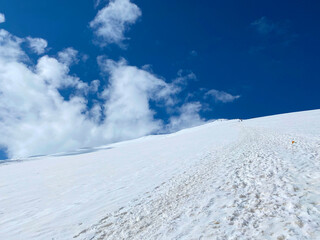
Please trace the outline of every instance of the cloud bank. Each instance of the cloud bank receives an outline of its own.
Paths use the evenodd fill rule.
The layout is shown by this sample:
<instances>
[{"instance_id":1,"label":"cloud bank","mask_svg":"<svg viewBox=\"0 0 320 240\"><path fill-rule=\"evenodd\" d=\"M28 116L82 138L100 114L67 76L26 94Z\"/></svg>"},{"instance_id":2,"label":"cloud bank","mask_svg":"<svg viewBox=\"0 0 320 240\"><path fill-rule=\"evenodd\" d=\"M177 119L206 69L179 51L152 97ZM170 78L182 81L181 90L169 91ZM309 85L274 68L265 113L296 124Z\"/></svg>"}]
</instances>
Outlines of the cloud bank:
<instances>
[{"instance_id":1,"label":"cloud bank","mask_svg":"<svg viewBox=\"0 0 320 240\"><path fill-rule=\"evenodd\" d=\"M12 35L4 30L0 30L0 135L1 133L0 145L4 146L7 150L9 157L21 157L36 154L43 154L67 150L87 144L86 135L90 136L95 127L92 122L87 120L86 114L82 114L86 109L86 100L80 96L72 96L69 101L64 100L57 89L71 86L77 88L82 88L88 86L77 78L72 76L68 75L69 69L67 65L54 58L47 56L40 57L36 65L29 64L28 58L26 54L21 48L22 40ZM81 142L78 141L82 138Z\"/></svg>"},{"instance_id":2,"label":"cloud bank","mask_svg":"<svg viewBox=\"0 0 320 240\"><path fill-rule=\"evenodd\" d=\"M94 32L97 37L97 43L101 46L105 46L112 43L122 45L123 40L125 40L124 33L128 29L130 25L134 24L141 15L141 11L138 6L130 2L130 0L111 0L108 5L101 9L90 23L90 27L92 28Z\"/></svg>"},{"instance_id":3,"label":"cloud bank","mask_svg":"<svg viewBox=\"0 0 320 240\"><path fill-rule=\"evenodd\" d=\"M69 73L72 65L78 63L78 52L72 48L68 48L61 51L54 57L46 55L42 56L33 64L23 47L23 43L31 40L17 37L4 30L0 29L0 145L7 149L8 157L15 158L66 151L79 148L96 146L122 140L135 138L149 134L179 130L184 127L197 125L203 122L199 115L201 103L179 103L176 95L183 90L186 81L195 77L192 73L184 76L180 71L177 78L170 83L148 71L146 67L142 69L134 66L130 66L125 59L115 61L103 56L98 57L98 63L102 72L108 76L107 84L101 86L100 80L94 80L90 84ZM167 123L155 117L156 113L152 105L153 103L165 110L169 109L174 116ZM97 101L89 109L88 104L88 94L96 94ZM66 100L59 92L64 89L72 89L72 93Z\"/></svg>"},{"instance_id":4,"label":"cloud bank","mask_svg":"<svg viewBox=\"0 0 320 240\"><path fill-rule=\"evenodd\" d=\"M69 151L85 147L92 147L119 141L136 138L150 134L166 133L201 124L206 120L201 118L202 104L199 100L191 101L188 96L197 96L193 93L183 94L187 87L188 81L196 79L195 73L178 70L176 78L169 82L153 73L149 64L142 67L131 66L123 57L117 62L103 55L96 58L102 78L101 80L84 81L74 74L70 73L70 68L81 60L85 62L89 56L81 54L72 47L65 48L54 55L48 55L48 44L45 39L28 37L22 38L16 36L1 28L0 30L0 147L5 149L9 158L21 158L36 155L42 155ZM90 25L96 34L99 45L103 46L113 43L121 46L125 38L124 33L141 15L140 9L128 0L111 0L108 5L101 9ZM240 97L225 92L212 89L206 93L205 97L211 96L217 101L225 103L231 102ZM157 111L161 111L164 118L157 117ZM33 54L29 56L30 50ZM187 96L184 100L183 95Z\"/></svg>"}]
</instances>

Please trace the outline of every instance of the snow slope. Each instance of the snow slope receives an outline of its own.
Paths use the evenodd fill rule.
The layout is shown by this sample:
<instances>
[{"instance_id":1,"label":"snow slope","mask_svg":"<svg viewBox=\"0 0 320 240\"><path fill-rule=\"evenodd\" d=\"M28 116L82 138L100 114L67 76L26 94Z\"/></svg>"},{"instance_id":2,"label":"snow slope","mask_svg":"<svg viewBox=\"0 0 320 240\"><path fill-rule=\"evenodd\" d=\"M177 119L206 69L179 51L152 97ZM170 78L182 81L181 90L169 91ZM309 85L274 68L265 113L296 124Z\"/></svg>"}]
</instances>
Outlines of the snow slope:
<instances>
[{"instance_id":1,"label":"snow slope","mask_svg":"<svg viewBox=\"0 0 320 240\"><path fill-rule=\"evenodd\" d=\"M169 135L151 136L92 149L83 149L72 153L32 158L21 161L11 161L0 164L0 239L201 239L320 239L320 110L315 110L246 120L217 121Z\"/></svg>"}]
</instances>

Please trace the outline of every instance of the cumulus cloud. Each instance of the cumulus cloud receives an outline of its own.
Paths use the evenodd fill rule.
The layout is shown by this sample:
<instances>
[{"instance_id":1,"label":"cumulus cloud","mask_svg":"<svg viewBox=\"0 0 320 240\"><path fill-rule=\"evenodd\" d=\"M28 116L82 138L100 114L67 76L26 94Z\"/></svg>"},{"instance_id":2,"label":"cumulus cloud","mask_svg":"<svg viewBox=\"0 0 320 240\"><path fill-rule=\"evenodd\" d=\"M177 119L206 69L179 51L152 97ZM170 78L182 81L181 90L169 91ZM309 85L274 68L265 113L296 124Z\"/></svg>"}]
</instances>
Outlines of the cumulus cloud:
<instances>
[{"instance_id":1,"label":"cumulus cloud","mask_svg":"<svg viewBox=\"0 0 320 240\"><path fill-rule=\"evenodd\" d=\"M175 95L182 91L182 85L189 79L195 78L194 74L190 73L186 75L179 73L177 78L169 83L146 69L142 69L128 64L125 59L114 61L105 57L99 57L98 61L101 71L105 73L107 84L101 85L100 80L95 80L88 84L76 76L70 74L70 67L78 62L77 51L71 48L64 49L54 57L46 55L40 57L34 65L21 46L25 40L17 37L4 30L0 30L0 146L6 148L9 158L16 158L34 155L55 153L72 150L83 147L91 147L127 139L131 139L153 133L163 132L167 130L172 131L202 123L199 113L201 107L199 103L186 103L180 107L175 100ZM175 117L170 118L169 127L161 120L156 118L156 110L152 107L155 103L165 109L169 106L175 111ZM66 98L62 96L60 90L70 88L76 91ZM96 98L90 106L86 97L88 92L96 94Z\"/></svg>"},{"instance_id":2,"label":"cumulus cloud","mask_svg":"<svg viewBox=\"0 0 320 240\"><path fill-rule=\"evenodd\" d=\"M78 77L69 75L69 67L70 66L65 63L61 62L57 59L46 55L39 59L37 64L35 67L35 71L37 75L43 79L46 83L55 88L60 89L68 87L75 87L78 89L84 88L88 85L87 84L81 81Z\"/></svg>"},{"instance_id":3,"label":"cumulus cloud","mask_svg":"<svg viewBox=\"0 0 320 240\"><path fill-rule=\"evenodd\" d=\"M90 87L90 91L93 92L97 92L99 88L100 84L100 81L96 79L96 80L91 81Z\"/></svg>"},{"instance_id":4,"label":"cumulus cloud","mask_svg":"<svg viewBox=\"0 0 320 240\"><path fill-rule=\"evenodd\" d=\"M0 43L1 41L0 48L0 56L8 61L17 60L21 60L19 61L25 60L28 58L27 56L22 50L20 46L24 41L24 39L19 38L11 34L5 30L4 29L0 29Z\"/></svg>"},{"instance_id":5,"label":"cumulus cloud","mask_svg":"<svg viewBox=\"0 0 320 240\"><path fill-rule=\"evenodd\" d=\"M214 89L210 89L212 90L207 91L205 95L207 97L212 97L216 100L214 101L225 103L232 102L237 99L240 98L240 95L232 95L228 93L223 91L219 91Z\"/></svg>"},{"instance_id":6,"label":"cumulus cloud","mask_svg":"<svg viewBox=\"0 0 320 240\"><path fill-rule=\"evenodd\" d=\"M0 14L0 23L4 23L5 21L5 15L1 13Z\"/></svg>"},{"instance_id":7,"label":"cumulus cloud","mask_svg":"<svg viewBox=\"0 0 320 240\"><path fill-rule=\"evenodd\" d=\"M58 57L59 61L68 66L72 65L73 64L77 64L79 62L78 55L78 51L70 47L69 47L58 53Z\"/></svg>"},{"instance_id":8,"label":"cumulus cloud","mask_svg":"<svg viewBox=\"0 0 320 240\"><path fill-rule=\"evenodd\" d=\"M47 41L41 38L35 38L27 37L26 39L28 43L31 50L35 53L39 55L44 53L48 45Z\"/></svg>"},{"instance_id":9,"label":"cumulus cloud","mask_svg":"<svg viewBox=\"0 0 320 240\"><path fill-rule=\"evenodd\" d=\"M100 10L92 21L90 22L90 26L93 30L98 39L97 41L100 46L104 46L113 43L121 45L125 38L124 34L130 25L134 24L141 15L141 11L138 6L128 0L110 0L109 4Z\"/></svg>"},{"instance_id":10,"label":"cumulus cloud","mask_svg":"<svg viewBox=\"0 0 320 240\"><path fill-rule=\"evenodd\" d=\"M110 84L107 90L108 92L105 105L106 127L108 130L113 132L113 137L118 141L124 139L132 138L145 135L149 133L158 131L162 126L162 121L153 119L155 112L150 109L149 101L155 96L151 95L162 88L162 82L152 75L142 70L130 66L122 65L124 63L120 63L121 65L114 66L109 70L111 74Z\"/></svg>"},{"instance_id":11,"label":"cumulus cloud","mask_svg":"<svg viewBox=\"0 0 320 240\"><path fill-rule=\"evenodd\" d=\"M44 154L67 150L89 144L95 129L95 125L91 121L87 120L87 116L82 112L86 112L86 100L80 96L71 96L69 101L65 101L57 89L59 87L79 84L81 81L68 75L68 67L56 59L48 56L41 57L35 66L31 66L22 60L26 54L20 47L21 40L2 30L0 34L6 38L0 38L0 132L1 136L0 145L5 146L9 157L16 157L27 156L35 154ZM15 51L11 50L14 46Z\"/></svg>"},{"instance_id":12,"label":"cumulus cloud","mask_svg":"<svg viewBox=\"0 0 320 240\"><path fill-rule=\"evenodd\" d=\"M202 106L201 106L200 102L189 102L191 103L186 103L179 108L179 115L175 116L172 116L169 121L169 123L166 127L169 132L172 132L180 130L188 127L192 127L197 126L204 123L204 119L201 118L199 114L200 111Z\"/></svg>"},{"instance_id":13,"label":"cumulus cloud","mask_svg":"<svg viewBox=\"0 0 320 240\"><path fill-rule=\"evenodd\" d=\"M126 138L133 138L137 136L142 136L154 132L160 132L163 128L163 122L154 118L155 112L150 106L150 102L162 103L166 106L172 102L171 98L177 91L175 84L169 84L147 71L133 66L129 66L124 59L123 59L118 62L100 57L99 62L102 69L110 74L108 87L104 90L104 94L106 101L104 106L106 119L106 129L113 132L113 136L117 141Z\"/></svg>"}]
</instances>

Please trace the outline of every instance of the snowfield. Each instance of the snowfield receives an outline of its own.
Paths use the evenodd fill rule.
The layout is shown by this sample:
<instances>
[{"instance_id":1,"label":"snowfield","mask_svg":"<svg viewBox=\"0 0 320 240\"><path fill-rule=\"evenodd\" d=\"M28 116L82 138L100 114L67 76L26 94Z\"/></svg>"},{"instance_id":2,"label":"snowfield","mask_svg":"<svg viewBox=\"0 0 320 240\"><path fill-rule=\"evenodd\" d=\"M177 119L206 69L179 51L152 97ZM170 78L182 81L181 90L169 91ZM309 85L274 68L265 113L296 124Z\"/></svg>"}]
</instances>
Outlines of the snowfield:
<instances>
[{"instance_id":1,"label":"snowfield","mask_svg":"<svg viewBox=\"0 0 320 240\"><path fill-rule=\"evenodd\" d=\"M162 239L320 239L320 110L314 110L246 120L215 121L207 124L168 135L150 136L134 140L91 149L81 149L74 152L2 162L0 166L0 239Z\"/></svg>"}]
</instances>

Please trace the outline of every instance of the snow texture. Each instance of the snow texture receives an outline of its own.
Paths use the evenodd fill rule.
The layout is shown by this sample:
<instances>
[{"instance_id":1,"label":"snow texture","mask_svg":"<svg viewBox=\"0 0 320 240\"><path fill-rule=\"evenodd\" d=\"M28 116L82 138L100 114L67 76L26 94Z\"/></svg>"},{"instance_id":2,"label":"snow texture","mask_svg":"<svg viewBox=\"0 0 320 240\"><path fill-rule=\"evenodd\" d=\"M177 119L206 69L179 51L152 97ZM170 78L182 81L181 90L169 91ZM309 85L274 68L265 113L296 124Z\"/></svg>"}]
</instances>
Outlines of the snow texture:
<instances>
[{"instance_id":1,"label":"snow texture","mask_svg":"<svg viewBox=\"0 0 320 240\"><path fill-rule=\"evenodd\" d=\"M0 239L158 239L320 239L320 110L310 111L278 115L248 120L217 121L168 135L152 136L97 148L83 149L72 152L21 160L11 160L0 164Z\"/></svg>"}]
</instances>

